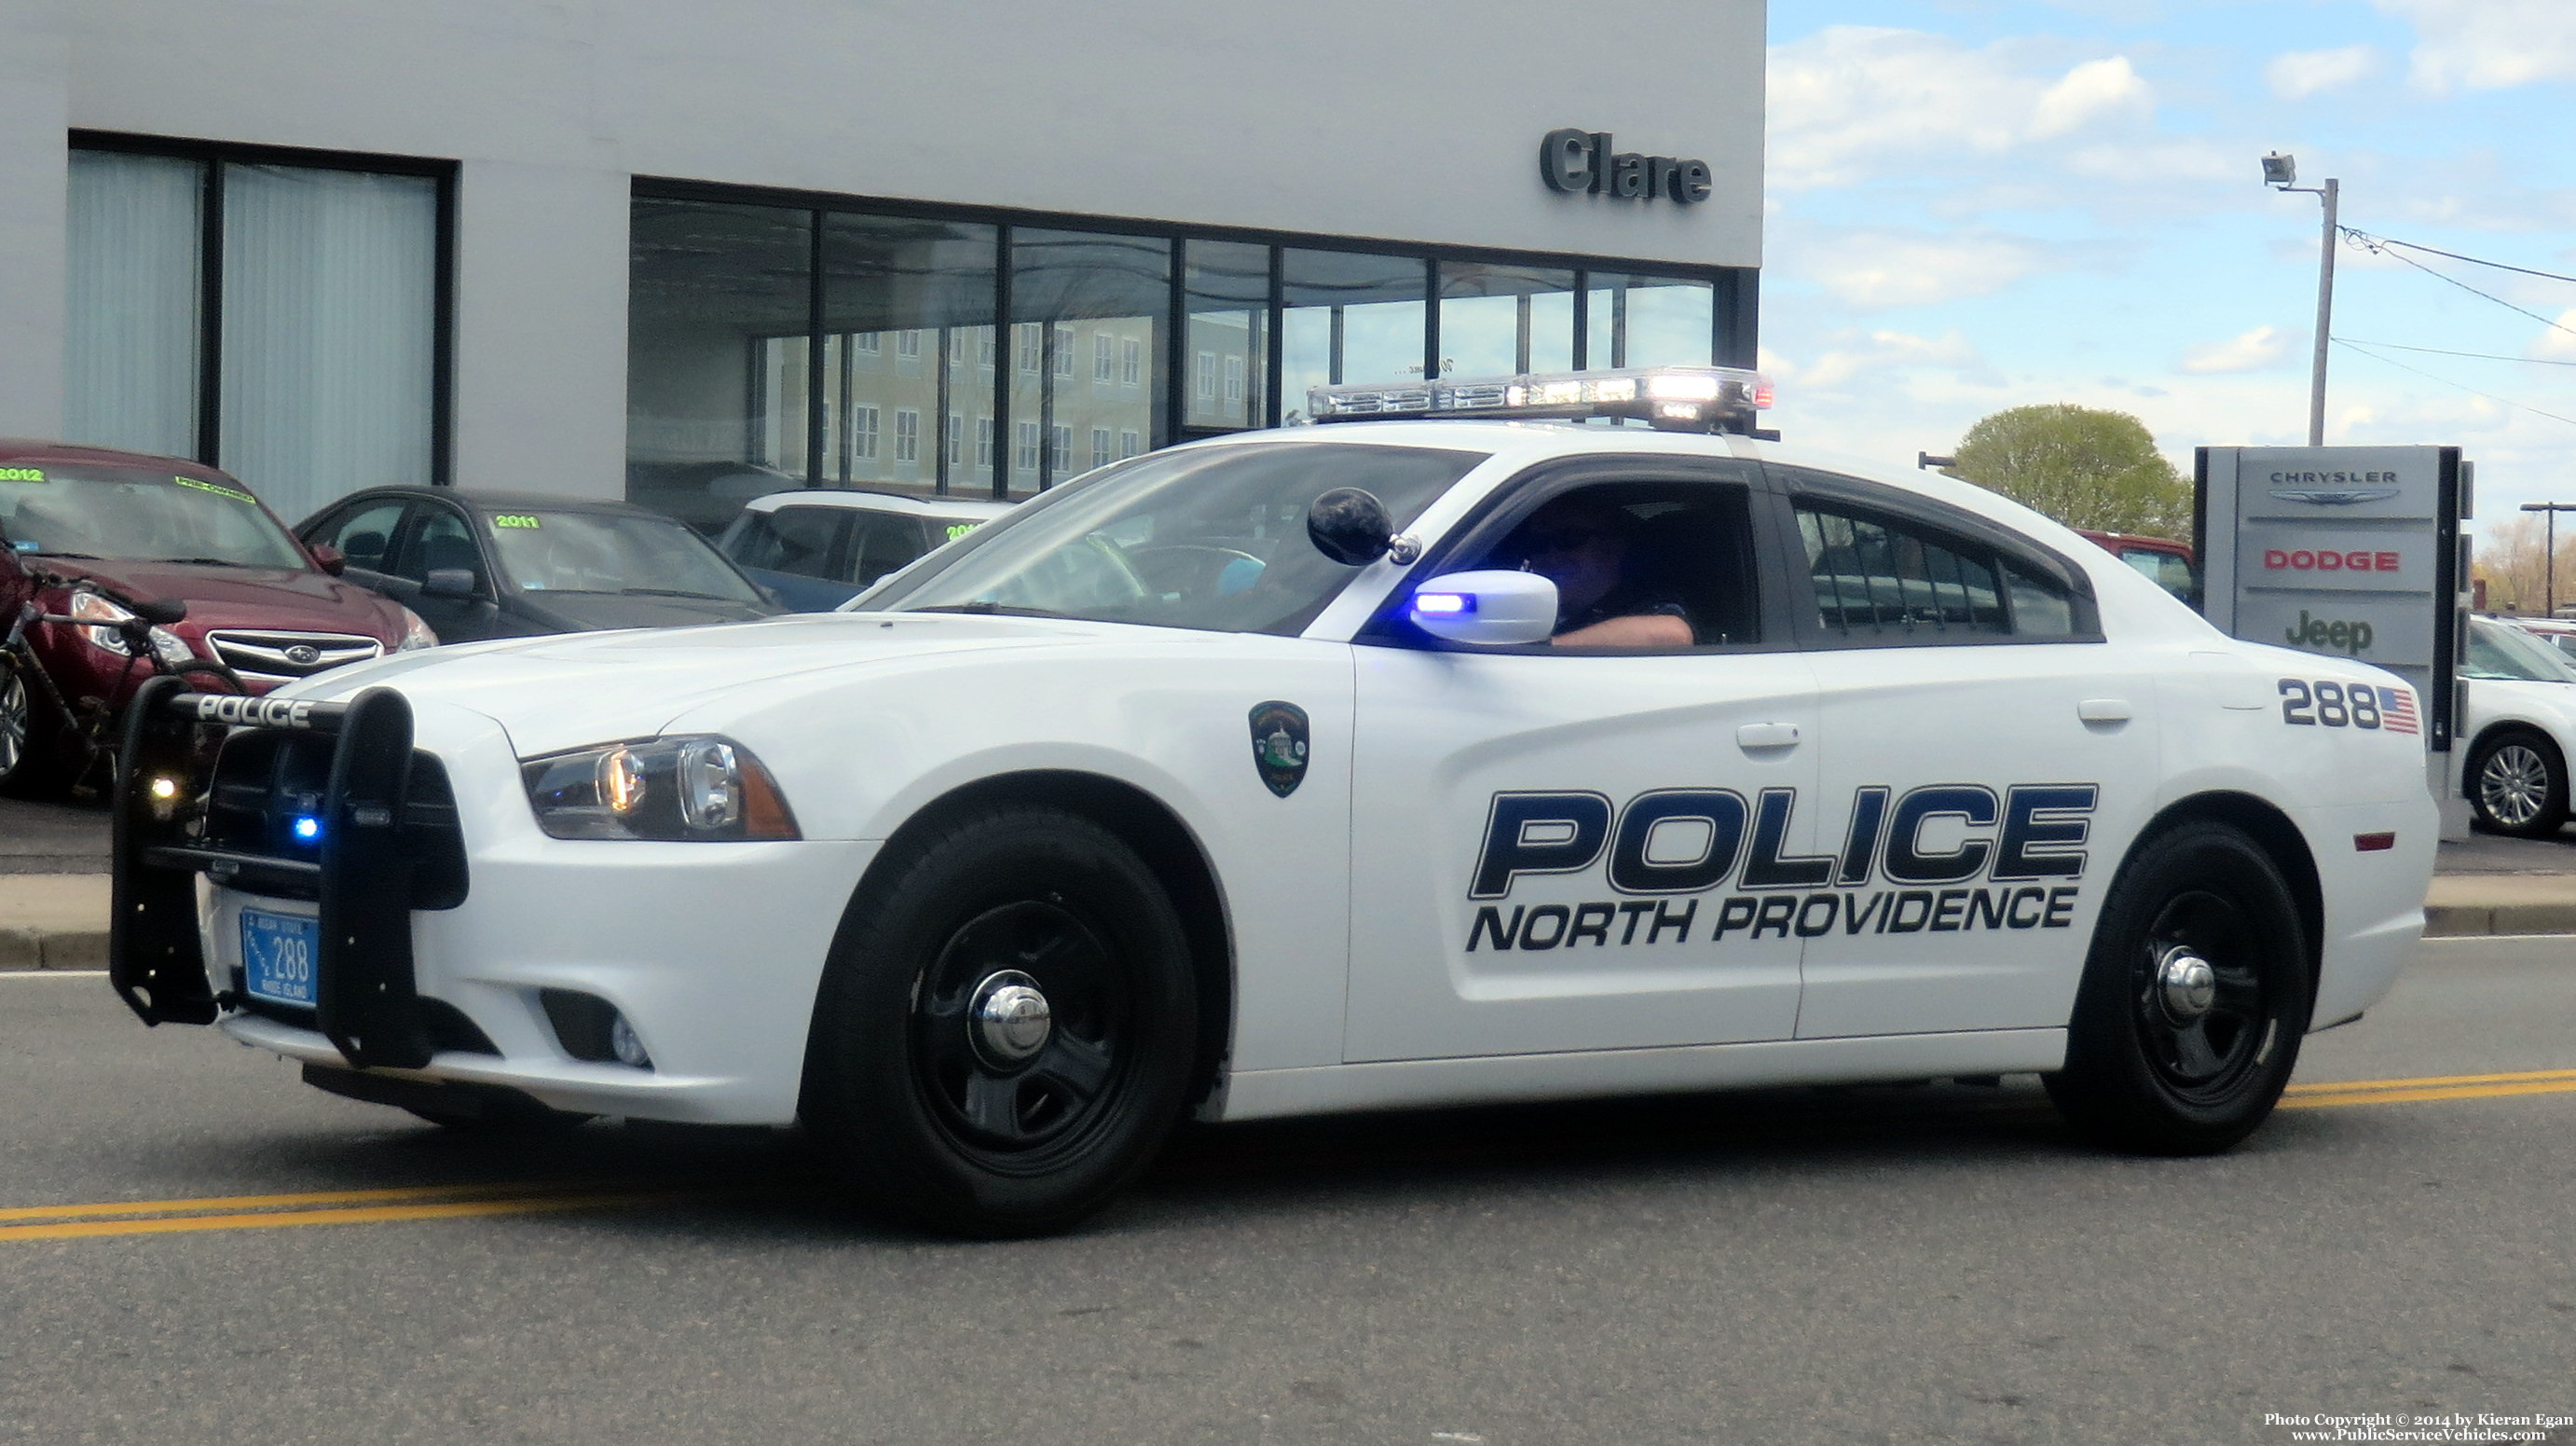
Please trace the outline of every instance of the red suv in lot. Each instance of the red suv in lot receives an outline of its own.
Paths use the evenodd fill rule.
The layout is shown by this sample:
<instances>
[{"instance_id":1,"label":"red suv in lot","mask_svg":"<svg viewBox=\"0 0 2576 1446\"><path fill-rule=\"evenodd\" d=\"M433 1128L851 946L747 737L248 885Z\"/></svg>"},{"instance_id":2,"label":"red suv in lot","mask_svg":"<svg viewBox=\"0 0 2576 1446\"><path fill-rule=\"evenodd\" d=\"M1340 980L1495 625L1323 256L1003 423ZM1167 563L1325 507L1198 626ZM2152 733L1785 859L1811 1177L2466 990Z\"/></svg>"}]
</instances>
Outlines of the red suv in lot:
<instances>
[{"instance_id":1,"label":"red suv in lot","mask_svg":"<svg viewBox=\"0 0 2576 1446\"><path fill-rule=\"evenodd\" d=\"M110 626L133 615L125 604L184 603L185 618L152 630L153 645L165 660L211 659L226 664L254 694L332 667L438 641L408 609L337 577L342 560L328 549L306 550L246 487L220 470L181 459L0 438L0 638L22 627L26 649L0 656L0 787L35 793L68 785L88 761L48 694L60 696L82 728L114 717L149 671ZM31 603L38 612L97 620L98 627L21 622ZM30 659L53 688L17 675Z\"/></svg>"}]
</instances>

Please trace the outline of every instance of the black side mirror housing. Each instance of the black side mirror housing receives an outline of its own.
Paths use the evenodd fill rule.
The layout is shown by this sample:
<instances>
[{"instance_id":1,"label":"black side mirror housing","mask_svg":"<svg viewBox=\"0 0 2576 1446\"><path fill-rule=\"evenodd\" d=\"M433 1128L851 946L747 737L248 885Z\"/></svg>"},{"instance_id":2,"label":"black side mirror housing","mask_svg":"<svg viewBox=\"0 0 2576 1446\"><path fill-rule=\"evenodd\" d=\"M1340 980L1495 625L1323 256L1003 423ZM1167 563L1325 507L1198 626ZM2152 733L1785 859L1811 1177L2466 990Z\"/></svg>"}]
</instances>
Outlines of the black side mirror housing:
<instances>
[{"instance_id":1,"label":"black side mirror housing","mask_svg":"<svg viewBox=\"0 0 2576 1446\"><path fill-rule=\"evenodd\" d=\"M1328 558L1349 566L1364 566L1386 555L1393 541L1394 524L1382 501L1364 489L1345 487L1323 492L1310 507L1306 526L1311 542Z\"/></svg>"},{"instance_id":2,"label":"black side mirror housing","mask_svg":"<svg viewBox=\"0 0 2576 1446\"><path fill-rule=\"evenodd\" d=\"M137 601L132 608L134 615L141 620L155 626L165 627L183 621L189 612L186 603L178 599L163 599L151 601Z\"/></svg>"},{"instance_id":3,"label":"black side mirror housing","mask_svg":"<svg viewBox=\"0 0 2576 1446\"><path fill-rule=\"evenodd\" d=\"M468 599L475 597L477 592L475 575L471 570L462 568L435 568L427 571L424 577L422 591L429 596L445 598Z\"/></svg>"}]
</instances>

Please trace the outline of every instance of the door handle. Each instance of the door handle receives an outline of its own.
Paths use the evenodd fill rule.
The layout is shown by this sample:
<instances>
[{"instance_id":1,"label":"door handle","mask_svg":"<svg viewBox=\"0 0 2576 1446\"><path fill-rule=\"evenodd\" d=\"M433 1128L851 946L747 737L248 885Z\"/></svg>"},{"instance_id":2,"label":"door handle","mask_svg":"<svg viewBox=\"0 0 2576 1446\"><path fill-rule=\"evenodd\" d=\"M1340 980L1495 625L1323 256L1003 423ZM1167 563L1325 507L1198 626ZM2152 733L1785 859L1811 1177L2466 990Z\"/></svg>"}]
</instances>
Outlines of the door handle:
<instances>
[{"instance_id":1,"label":"door handle","mask_svg":"<svg viewBox=\"0 0 2576 1446\"><path fill-rule=\"evenodd\" d=\"M2133 714L2132 706L2124 699L2098 698L2079 701L2077 709L2079 718L2086 723L2116 724L2131 721Z\"/></svg>"},{"instance_id":2,"label":"door handle","mask_svg":"<svg viewBox=\"0 0 2576 1446\"><path fill-rule=\"evenodd\" d=\"M1801 741L1800 729L1795 723L1749 723L1738 726L1736 736L1740 747L1746 750L1774 749L1794 747Z\"/></svg>"}]
</instances>

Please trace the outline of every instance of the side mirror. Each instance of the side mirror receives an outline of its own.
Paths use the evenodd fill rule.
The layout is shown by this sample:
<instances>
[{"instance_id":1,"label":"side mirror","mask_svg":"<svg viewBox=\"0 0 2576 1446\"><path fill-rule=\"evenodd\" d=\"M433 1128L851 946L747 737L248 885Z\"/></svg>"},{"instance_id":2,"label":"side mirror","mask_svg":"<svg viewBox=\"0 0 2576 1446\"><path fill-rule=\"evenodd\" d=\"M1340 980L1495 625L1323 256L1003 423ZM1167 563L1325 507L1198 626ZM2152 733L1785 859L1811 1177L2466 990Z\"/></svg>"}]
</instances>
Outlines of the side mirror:
<instances>
[{"instance_id":1,"label":"side mirror","mask_svg":"<svg viewBox=\"0 0 2576 1446\"><path fill-rule=\"evenodd\" d=\"M162 599L146 601L137 600L131 609L135 617L154 626L166 627L184 620L188 613L187 603L178 599Z\"/></svg>"},{"instance_id":2,"label":"side mirror","mask_svg":"<svg viewBox=\"0 0 2576 1446\"><path fill-rule=\"evenodd\" d=\"M310 546L309 551L316 565L328 575L336 577L344 574L347 564L346 556L333 545L316 543Z\"/></svg>"},{"instance_id":3,"label":"side mirror","mask_svg":"<svg viewBox=\"0 0 2576 1446\"><path fill-rule=\"evenodd\" d=\"M422 591L428 596L459 599L471 599L477 594L475 575L469 568L432 568L425 573Z\"/></svg>"},{"instance_id":4,"label":"side mirror","mask_svg":"<svg viewBox=\"0 0 2576 1446\"><path fill-rule=\"evenodd\" d=\"M1344 565L1361 566L1375 561L1389 552L1394 532L1392 518L1381 501L1366 490L1344 487L1323 492L1310 507L1306 525L1311 542L1327 557Z\"/></svg>"},{"instance_id":5,"label":"side mirror","mask_svg":"<svg viewBox=\"0 0 2576 1446\"><path fill-rule=\"evenodd\" d=\"M1491 645L1528 644L1546 642L1555 631L1560 596L1555 582L1543 576L1519 571L1484 570L1441 575L1417 586L1408 609L1410 619L1425 631L1448 642Z\"/></svg>"}]
</instances>

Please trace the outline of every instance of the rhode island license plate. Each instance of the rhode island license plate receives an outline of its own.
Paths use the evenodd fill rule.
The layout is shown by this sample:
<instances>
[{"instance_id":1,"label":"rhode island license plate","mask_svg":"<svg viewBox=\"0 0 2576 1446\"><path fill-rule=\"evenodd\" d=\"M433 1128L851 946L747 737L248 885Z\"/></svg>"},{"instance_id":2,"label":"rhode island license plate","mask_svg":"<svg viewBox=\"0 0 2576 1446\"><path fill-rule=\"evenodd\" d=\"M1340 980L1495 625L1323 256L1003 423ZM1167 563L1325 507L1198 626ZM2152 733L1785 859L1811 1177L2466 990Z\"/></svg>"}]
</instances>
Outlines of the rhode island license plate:
<instances>
[{"instance_id":1,"label":"rhode island license plate","mask_svg":"<svg viewBox=\"0 0 2576 1446\"><path fill-rule=\"evenodd\" d=\"M245 993L261 1001L311 1008L317 1004L315 962L318 951L318 932L316 919L244 909L240 915Z\"/></svg>"}]
</instances>

